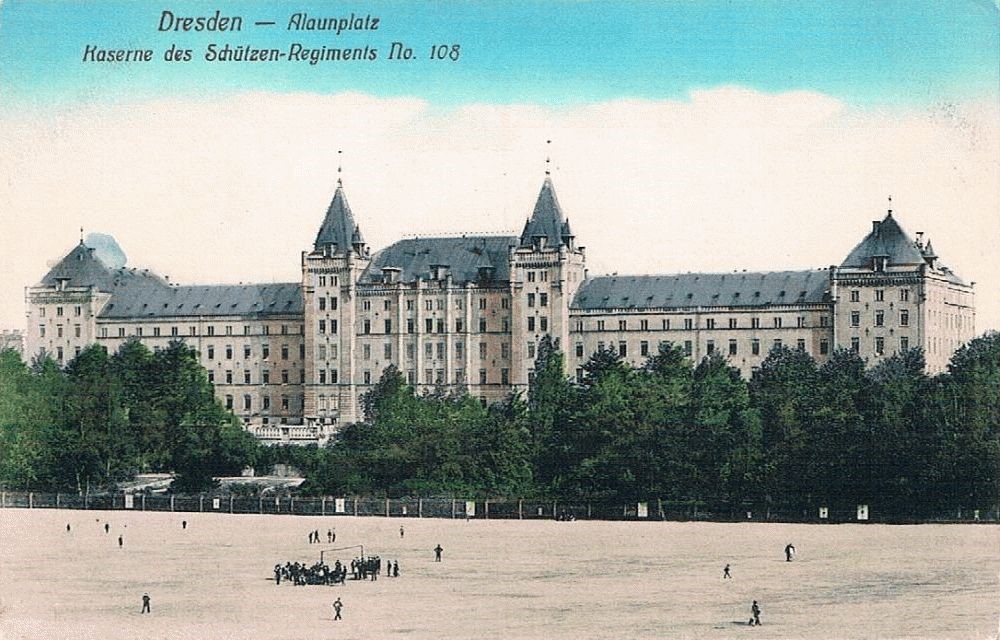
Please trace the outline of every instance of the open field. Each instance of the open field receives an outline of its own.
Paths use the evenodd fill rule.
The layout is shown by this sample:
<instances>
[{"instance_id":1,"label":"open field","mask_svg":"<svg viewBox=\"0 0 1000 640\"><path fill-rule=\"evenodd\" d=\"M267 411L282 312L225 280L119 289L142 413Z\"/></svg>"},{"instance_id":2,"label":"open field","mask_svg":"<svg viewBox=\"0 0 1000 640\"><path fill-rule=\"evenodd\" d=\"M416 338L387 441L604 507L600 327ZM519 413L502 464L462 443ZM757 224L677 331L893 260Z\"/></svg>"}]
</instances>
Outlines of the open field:
<instances>
[{"instance_id":1,"label":"open field","mask_svg":"<svg viewBox=\"0 0 1000 640\"><path fill-rule=\"evenodd\" d=\"M251 638L267 640L310 638L775 638L996 638L1000 616L1000 526L928 525L923 526L511 521L356 518L0 509L0 638ZM336 527L338 547L364 543L365 552L400 562L401 577L334 587L275 585L271 577L275 562L317 560L329 527ZM761 602L763 627L746 627L754 598ZM344 603L344 621L333 622L331 603L339 595ZM795 562L785 563L782 549L790 541L798 548ZM152 597L152 615L139 615L143 591ZM309 546L306 533L319 528L323 543ZM441 543L445 561L435 564L432 549ZM722 580L722 567L731 563L733 580ZM332 555L349 562L351 550Z\"/></svg>"}]
</instances>

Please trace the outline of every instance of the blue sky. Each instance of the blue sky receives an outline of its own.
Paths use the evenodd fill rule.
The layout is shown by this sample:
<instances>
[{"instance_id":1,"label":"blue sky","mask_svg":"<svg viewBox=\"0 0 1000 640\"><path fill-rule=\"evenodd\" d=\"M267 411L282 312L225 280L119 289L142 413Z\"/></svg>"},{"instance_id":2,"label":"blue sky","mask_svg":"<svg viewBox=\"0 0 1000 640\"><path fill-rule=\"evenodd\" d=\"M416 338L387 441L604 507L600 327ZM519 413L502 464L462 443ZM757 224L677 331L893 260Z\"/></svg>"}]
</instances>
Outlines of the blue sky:
<instances>
[{"instance_id":1,"label":"blue sky","mask_svg":"<svg viewBox=\"0 0 1000 640\"><path fill-rule=\"evenodd\" d=\"M1000 53L997 5L990 0L921 1L599 2L384 2L356 3L262 2L50 2L7 0L0 7L0 92L8 101L40 105L154 97L211 95L247 90L336 92L357 91L383 97L414 96L445 107L472 102L568 105L626 97L654 99L684 98L692 89L734 84L769 92L812 89L858 105L910 105L998 96ZM199 56L208 42L284 48L294 41L309 46L378 47L380 61L310 65L300 62L254 65L206 63ZM156 29L162 9L181 15L209 15L217 7L226 15L241 15L247 20L241 33L160 33ZM335 34L286 31L288 17L298 10L318 17L373 14L382 18L379 31ZM112 48L148 47L154 50L158 62L141 65L82 64L79 59L86 44ZM458 63L427 60L430 45L460 43L463 55ZM165 63L159 56L172 43L195 49L195 60L190 64ZM390 41L412 44L418 59L410 63L386 61ZM253 27L253 20L276 20L274 28Z\"/></svg>"}]
</instances>

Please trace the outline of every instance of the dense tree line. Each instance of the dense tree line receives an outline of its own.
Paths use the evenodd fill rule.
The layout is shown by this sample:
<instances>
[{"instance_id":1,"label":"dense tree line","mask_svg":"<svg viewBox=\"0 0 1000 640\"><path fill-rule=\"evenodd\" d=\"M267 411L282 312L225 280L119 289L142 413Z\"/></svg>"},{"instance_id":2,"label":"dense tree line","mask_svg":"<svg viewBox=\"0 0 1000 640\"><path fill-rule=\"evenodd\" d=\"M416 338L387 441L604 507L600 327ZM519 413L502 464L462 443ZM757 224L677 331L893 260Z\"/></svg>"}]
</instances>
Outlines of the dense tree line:
<instances>
[{"instance_id":1,"label":"dense tree line","mask_svg":"<svg viewBox=\"0 0 1000 640\"><path fill-rule=\"evenodd\" d=\"M102 346L94 345L85 349L62 370L49 357L41 356L26 366L14 351L0 351L0 483L10 489L35 489L85 492L88 488L103 488L140 472L175 471L174 488L180 492L210 488L213 476L235 474L256 460L259 445L216 400L204 369L198 363L197 352L177 340L155 353L136 340L131 340L110 357Z\"/></svg>"},{"instance_id":2,"label":"dense tree line","mask_svg":"<svg viewBox=\"0 0 1000 640\"><path fill-rule=\"evenodd\" d=\"M611 351L596 352L584 366L585 377L577 384L563 376L563 355L550 341L541 343L528 396L485 408L470 397L439 392L419 397L395 369L389 369L365 400L365 420L338 432L325 449L297 450L292 461L307 472L307 489L318 493L510 495L536 495L571 500L639 501L653 499L701 502L711 509L767 508L788 514L814 511L819 505L847 514L858 504L870 504L883 516L903 518L954 512L955 508L991 510L1000 502L1000 334L993 333L970 342L956 353L946 374L926 376L922 351L909 350L868 369L858 354L842 349L820 366L807 353L776 347L748 382L718 354L693 364L677 346L666 345L636 370Z\"/></svg>"},{"instance_id":3,"label":"dense tree line","mask_svg":"<svg viewBox=\"0 0 1000 640\"><path fill-rule=\"evenodd\" d=\"M971 341L955 354L946 373L926 376L922 351L910 349L871 368L853 351L837 351L821 366L804 352L776 347L748 382L718 354L693 364L677 346L665 345L636 370L610 350L593 354L579 383L565 377L562 352L547 339L540 344L528 394L490 405L444 388L419 396L395 368L389 368L363 400L365 420L340 429L325 447L260 447L218 403L193 350L178 342L154 354L134 340L109 357L101 347L87 348L63 371L47 358L26 366L11 352L0 353L0 480L9 488L82 490L88 484L106 484L141 471L177 471L176 489L197 490L209 486L213 475L230 475L247 466L289 462L307 475L304 491L317 494L514 496L621 502L653 500L697 502L712 510L771 509L785 514L814 513L819 505L849 513L858 504L870 504L881 516L903 518L953 513L956 508L992 510L1000 503L1000 334L992 333Z\"/></svg>"}]
</instances>

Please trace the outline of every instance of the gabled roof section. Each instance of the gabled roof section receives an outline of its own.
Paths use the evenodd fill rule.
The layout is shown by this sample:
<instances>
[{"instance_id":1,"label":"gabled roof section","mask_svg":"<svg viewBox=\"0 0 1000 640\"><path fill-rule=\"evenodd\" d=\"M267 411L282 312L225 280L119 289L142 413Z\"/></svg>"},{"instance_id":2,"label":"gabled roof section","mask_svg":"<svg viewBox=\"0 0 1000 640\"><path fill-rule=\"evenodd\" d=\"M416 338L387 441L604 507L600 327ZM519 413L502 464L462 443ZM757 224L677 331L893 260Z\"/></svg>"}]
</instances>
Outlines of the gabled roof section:
<instances>
[{"instance_id":1,"label":"gabled roof section","mask_svg":"<svg viewBox=\"0 0 1000 640\"><path fill-rule=\"evenodd\" d=\"M355 238L361 239L360 229L355 221L343 190L342 186L338 185L315 240L314 249L319 250L326 246L336 245L338 253L346 253L351 250L352 242Z\"/></svg>"},{"instance_id":2,"label":"gabled roof section","mask_svg":"<svg viewBox=\"0 0 1000 640\"><path fill-rule=\"evenodd\" d=\"M79 287L94 286L107 291L111 286L114 279L114 270L100 260L94 249L87 246L81 241L73 250L48 271L39 284L46 286L58 286L61 281L65 281L67 287Z\"/></svg>"},{"instance_id":3,"label":"gabled roof section","mask_svg":"<svg viewBox=\"0 0 1000 640\"><path fill-rule=\"evenodd\" d=\"M268 284L202 285L153 288L134 286L126 286L114 291L111 299L98 316L104 318L195 317L200 316L258 316L292 314L302 314L304 309L301 283L266 283Z\"/></svg>"},{"instance_id":4,"label":"gabled roof section","mask_svg":"<svg viewBox=\"0 0 1000 640\"><path fill-rule=\"evenodd\" d=\"M840 267L871 268L875 257L887 257L889 265L911 265L916 266L924 263L924 257L921 250L914 240L907 235L890 212L881 222L875 223L871 232L853 249L842 263Z\"/></svg>"},{"instance_id":5,"label":"gabled roof section","mask_svg":"<svg viewBox=\"0 0 1000 640\"><path fill-rule=\"evenodd\" d=\"M825 270L802 271L715 273L695 273L668 275L651 275L603 276L586 279L576 293L571 308L583 310L676 308L697 307L756 307L780 305L824 303L829 301L829 272Z\"/></svg>"},{"instance_id":6,"label":"gabled roof section","mask_svg":"<svg viewBox=\"0 0 1000 640\"><path fill-rule=\"evenodd\" d=\"M564 216L555 193L551 178L547 175L538 197L531 217L526 223L520 239L521 246L529 246L533 244L533 237L545 237L548 246L560 246L563 233Z\"/></svg>"},{"instance_id":7,"label":"gabled roof section","mask_svg":"<svg viewBox=\"0 0 1000 640\"><path fill-rule=\"evenodd\" d=\"M480 267L493 267L492 278L497 281L509 281L509 249L518 245L518 238L514 236L475 236L435 238L412 238L399 241L376 253L358 282L365 284L382 283L382 269L395 268L400 270L399 282L412 282L419 278L427 280L432 278L431 265L446 265L453 281L457 283L478 280Z\"/></svg>"}]
</instances>

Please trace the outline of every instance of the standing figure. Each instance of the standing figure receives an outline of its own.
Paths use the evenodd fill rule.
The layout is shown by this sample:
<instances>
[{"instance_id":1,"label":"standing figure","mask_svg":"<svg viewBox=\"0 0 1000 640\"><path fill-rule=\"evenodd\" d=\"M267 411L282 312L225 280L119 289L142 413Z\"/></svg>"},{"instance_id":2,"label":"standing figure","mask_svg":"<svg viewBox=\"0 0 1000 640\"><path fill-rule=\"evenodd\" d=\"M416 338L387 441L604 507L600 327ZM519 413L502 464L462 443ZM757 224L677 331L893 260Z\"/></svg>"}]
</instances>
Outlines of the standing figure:
<instances>
[{"instance_id":1,"label":"standing figure","mask_svg":"<svg viewBox=\"0 0 1000 640\"><path fill-rule=\"evenodd\" d=\"M730 564L727 563L724 568L724 572L723 577L725 579L731 579L732 577L730 573Z\"/></svg>"},{"instance_id":2,"label":"standing figure","mask_svg":"<svg viewBox=\"0 0 1000 640\"><path fill-rule=\"evenodd\" d=\"M327 533L328 543L332 543L333 541L333 536L331 528L330 530L329 528Z\"/></svg>"},{"instance_id":3,"label":"standing figure","mask_svg":"<svg viewBox=\"0 0 1000 640\"><path fill-rule=\"evenodd\" d=\"M405 534L404 528L402 525L399 530L400 536L402 539L404 536L404 532Z\"/></svg>"},{"instance_id":4,"label":"standing figure","mask_svg":"<svg viewBox=\"0 0 1000 640\"><path fill-rule=\"evenodd\" d=\"M121 535L119 535L118 540L119 548L122 548L123 546L123 536Z\"/></svg>"},{"instance_id":5,"label":"standing figure","mask_svg":"<svg viewBox=\"0 0 1000 640\"><path fill-rule=\"evenodd\" d=\"M749 621L751 626L761 626L760 617L761 610L756 600L754 600L752 604L751 610L753 618Z\"/></svg>"},{"instance_id":6,"label":"standing figure","mask_svg":"<svg viewBox=\"0 0 1000 640\"><path fill-rule=\"evenodd\" d=\"M435 548L434 550L435 554L435 561L437 562L441 562L441 560L443 549L439 543Z\"/></svg>"},{"instance_id":7,"label":"standing figure","mask_svg":"<svg viewBox=\"0 0 1000 640\"><path fill-rule=\"evenodd\" d=\"M394 577L398 578L399 576L399 571L398 560L393 563L392 573Z\"/></svg>"},{"instance_id":8,"label":"standing figure","mask_svg":"<svg viewBox=\"0 0 1000 640\"><path fill-rule=\"evenodd\" d=\"M790 562L793 558L795 553L795 548L790 542L785 548L786 562Z\"/></svg>"},{"instance_id":9,"label":"standing figure","mask_svg":"<svg viewBox=\"0 0 1000 640\"><path fill-rule=\"evenodd\" d=\"M335 613L334 620L342 620L341 611L343 606L339 596L332 605Z\"/></svg>"},{"instance_id":10,"label":"standing figure","mask_svg":"<svg viewBox=\"0 0 1000 640\"><path fill-rule=\"evenodd\" d=\"M144 593L142 597L142 607L141 614L151 613L150 602L150 597L148 593Z\"/></svg>"},{"instance_id":11,"label":"standing figure","mask_svg":"<svg viewBox=\"0 0 1000 640\"><path fill-rule=\"evenodd\" d=\"M334 527L331 531L332 535L331 543L336 541L336 531Z\"/></svg>"},{"instance_id":12,"label":"standing figure","mask_svg":"<svg viewBox=\"0 0 1000 640\"><path fill-rule=\"evenodd\" d=\"M186 520L183 520L182 523L182 530L186 530L187 523Z\"/></svg>"},{"instance_id":13,"label":"standing figure","mask_svg":"<svg viewBox=\"0 0 1000 640\"><path fill-rule=\"evenodd\" d=\"M110 529L110 527L109 523L106 522L104 526L105 533L108 534Z\"/></svg>"},{"instance_id":14,"label":"standing figure","mask_svg":"<svg viewBox=\"0 0 1000 640\"><path fill-rule=\"evenodd\" d=\"M66 531L69 532L71 531L71 526L68 522L66 526Z\"/></svg>"}]
</instances>

